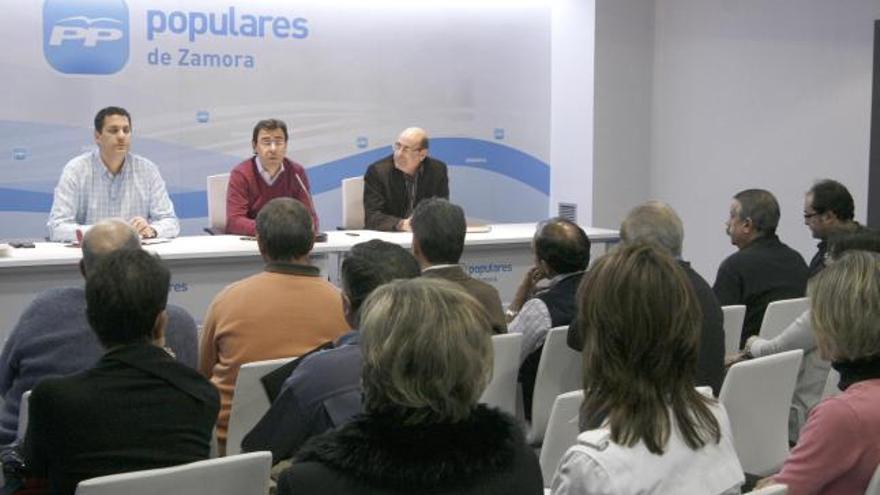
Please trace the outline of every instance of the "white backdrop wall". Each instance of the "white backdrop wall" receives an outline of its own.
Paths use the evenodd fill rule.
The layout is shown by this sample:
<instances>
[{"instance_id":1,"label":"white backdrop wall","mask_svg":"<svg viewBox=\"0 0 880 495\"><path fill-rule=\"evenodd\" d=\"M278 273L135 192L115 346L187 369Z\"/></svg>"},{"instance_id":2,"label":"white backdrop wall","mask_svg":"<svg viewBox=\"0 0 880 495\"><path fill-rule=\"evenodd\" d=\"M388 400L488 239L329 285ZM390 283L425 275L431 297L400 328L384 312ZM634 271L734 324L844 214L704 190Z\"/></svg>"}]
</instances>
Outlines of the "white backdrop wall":
<instances>
[{"instance_id":1,"label":"white backdrop wall","mask_svg":"<svg viewBox=\"0 0 880 495\"><path fill-rule=\"evenodd\" d=\"M161 169L186 233L197 233L206 225L205 176L225 172L251 154L250 132L257 119L283 117L293 128L288 154L307 167L323 229L332 228L339 223L339 179L362 174L367 164L387 154L398 131L409 125L423 125L432 136L432 154L450 164L452 200L462 204L470 216L497 221L525 221L542 219L549 209L550 179L551 24L555 22L549 2L287 2L267 0L225 4L209 1L132 0L19 2L0 0L5 15L0 20L0 62L4 75L0 97L0 237L42 237L55 183L66 160L92 146L91 119L98 108L112 104L128 107L133 117L133 151L153 159ZM245 28L254 18L264 31L246 37ZM580 29L591 34L577 39L591 43L592 19ZM79 60L84 54L104 50L98 60ZM592 114L578 117L591 125ZM593 53L589 43L577 49ZM213 18L216 26L203 28Z\"/></svg>"},{"instance_id":2,"label":"white backdrop wall","mask_svg":"<svg viewBox=\"0 0 880 495\"><path fill-rule=\"evenodd\" d=\"M686 228L684 254L712 284L718 264L734 250L723 230L731 195L744 188L759 187L773 191L782 206L779 236L809 259L816 246L802 220L803 194L817 178L832 177L846 184L855 196L857 220L865 219L867 187L873 21L880 17L880 3L876 0L791 0L779 1L665 0L652 3L654 14L650 109L651 127L650 156L643 175L650 196L670 202L680 212ZM597 177L617 178L604 170L632 155L623 143L604 137L597 131ZM640 9L617 8L615 12L626 16L631 35L640 38L646 14ZM617 104L616 109L636 120L647 114L644 106ZM597 53L603 53L603 2L598 3ZM597 102L597 130L616 108L604 108ZM614 84L597 72L597 85ZM621 73L619 84L626 85L629 74ZM598 181L594 188L600 192L607 184Z\"/></svg>"}]
</instances>

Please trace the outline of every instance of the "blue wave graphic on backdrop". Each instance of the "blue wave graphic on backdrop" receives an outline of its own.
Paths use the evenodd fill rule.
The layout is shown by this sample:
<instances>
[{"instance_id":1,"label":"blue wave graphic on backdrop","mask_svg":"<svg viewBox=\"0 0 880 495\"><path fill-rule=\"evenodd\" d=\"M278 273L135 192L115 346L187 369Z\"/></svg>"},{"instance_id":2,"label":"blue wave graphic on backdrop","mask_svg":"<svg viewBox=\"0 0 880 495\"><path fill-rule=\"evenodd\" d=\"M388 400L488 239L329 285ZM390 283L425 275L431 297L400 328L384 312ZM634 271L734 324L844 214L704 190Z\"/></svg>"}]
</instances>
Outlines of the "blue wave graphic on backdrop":
<instances>
[{"instance_id":1,"label":"blue wave graphic on backdrop","mask_svg":"<svg viewBox=\"0 0 880 495\"><path fill-rule=\"evenodd\" d=\"M490 171L518 181L549 197L550 169L548 164L526 153L502 144L471 138L433 138L431 142L431 155L444 161L452 167L467 167ZM391 154L390 145L360 153L347 157L307 168L313 194L317 195L338 189L343 178L363 175L369 164ZM0 211L39 212L49 212L52 202L52 192L25 190L0 186ZM186 191L169 184L169 193L179 218L198 218L207 216L207 199L205 190Z\"/></svg>"}]
</instances>

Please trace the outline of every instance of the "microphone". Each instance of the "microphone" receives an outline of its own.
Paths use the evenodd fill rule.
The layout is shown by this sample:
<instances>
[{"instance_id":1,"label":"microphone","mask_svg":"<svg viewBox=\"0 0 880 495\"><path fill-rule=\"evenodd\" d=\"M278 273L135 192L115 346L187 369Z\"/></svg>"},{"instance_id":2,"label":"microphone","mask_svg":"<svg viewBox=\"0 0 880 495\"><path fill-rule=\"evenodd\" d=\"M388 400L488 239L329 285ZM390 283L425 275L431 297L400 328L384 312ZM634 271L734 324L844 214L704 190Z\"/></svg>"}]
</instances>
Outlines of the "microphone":
<instances>
[{"instance_id":1,"label":"microphone","mask_svg":"<svg viewBox=\"0 0 880 495\"><path fill-rule=\"evenodd\" d=\"M312 196L309 190L303 181L300 177L297 170L292 167L292 171L295 178L302 189L305 193L309 204L308 205L311 211L315 217L316 223L313 227L315 232L318 232L317 217L317 213L313 201Z\"/></svg>"}]
</instances>

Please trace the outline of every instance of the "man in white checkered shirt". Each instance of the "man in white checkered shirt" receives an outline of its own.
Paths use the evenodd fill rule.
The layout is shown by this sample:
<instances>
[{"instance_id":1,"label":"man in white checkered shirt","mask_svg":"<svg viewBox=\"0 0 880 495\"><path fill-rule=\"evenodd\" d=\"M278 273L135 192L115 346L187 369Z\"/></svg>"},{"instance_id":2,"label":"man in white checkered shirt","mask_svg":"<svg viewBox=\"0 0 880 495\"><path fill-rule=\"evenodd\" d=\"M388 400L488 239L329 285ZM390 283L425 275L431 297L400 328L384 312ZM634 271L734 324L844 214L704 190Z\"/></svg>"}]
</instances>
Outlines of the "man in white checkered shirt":
<instances>
[{"instance_id":1,"label":"man in white checkered shirt","mask_svg":"<svg viewBox=\"0 0 880 495\"><path fill-rule=\"evenodd\" d=\"M47 225L50 240L63 242L77 240L77 232L84 233L95 223L106 218L121 218L131 224L142 238L173 238L179 234L180 226L164 183L155 164L147 159L129 152L131 141L131 117L125 109L118 107L108 107L99 111L95 118L95 141L98 149L75 157L65 165L59 182L55 189L53 203Z\"/></svg>"}]
</instances>

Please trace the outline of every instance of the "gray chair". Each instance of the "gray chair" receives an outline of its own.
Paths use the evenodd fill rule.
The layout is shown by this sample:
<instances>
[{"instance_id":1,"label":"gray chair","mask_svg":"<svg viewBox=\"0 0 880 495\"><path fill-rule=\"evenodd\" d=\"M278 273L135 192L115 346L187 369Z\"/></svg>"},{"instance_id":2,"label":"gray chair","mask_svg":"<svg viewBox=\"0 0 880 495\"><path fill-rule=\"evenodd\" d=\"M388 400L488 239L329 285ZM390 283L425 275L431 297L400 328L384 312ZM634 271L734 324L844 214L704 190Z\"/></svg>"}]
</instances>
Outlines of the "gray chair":
<instances>
[{"instance_id":1,"label":"gray chair","mask_svg":"<svg viewBox=\"0 0 880 495\"><path fill-rule=\"evenodd\" d=\"M522 334L513 333L492 336L492 341L494 354L492 378L480 398L480 402L498 408L511 415L516 415L517 380L522 344Z\"/></svg>"},{"instance_id":2,"label":"gray chair","mask_svg":"<svg viewBox=\"0 0 880 495\"><path fill-rule=\"evenodd\" d=\"M558 463L567 450L576 443L579 432L579 413L584 397L583 390L577 390L559 395L554 402L550 415L546 432L540 453L539 460L545 487L549 487Z\"/></svg>"},{"instance_id":3,"label":"gray chair","mask_svg":"<svg viewBox=\"0 0 880 495\"><path fill-rule=\"evenodd\" d=\"M363 201L364 183L363 177L353 177L342 180L341 192L342 202L342 227L346 229L363 229L365 225L365 217Z\"/></svg>"},{"instance_id":4,"label":"gray chair","mask_svg":"<svg viewBox=\"0 0 880 495\"><path fill-rule=\"evenodd\" d=\"M804 352L799 349L736 363L728 370L719 395L719 401L724 405L730 419L733 442L741 464L746 473L762 476L770 475L780 468L788 454L788 431L789 411L799 368Z\"/></svg>"},{"instance_id":5,"label":"gray chair","mask_svg":"<svg viewBox=\"0 0 880 495\"><path fill-rule=\"evenodd\" d=\"M241 452L241 442L246 434L254 427L270 408L271 403L260 380L262 377L296 358L281 358L276 359L249 363L242 365L237 376L231 407L226 440L226 455L233 455Z\"/></svg>"},{"instance_id":6,"label":"gray chair","mask_svg":"<svg viewBox=\"0 0 880 495\"><path fill-rule=\"evenodd\" d=\"M553 404L560 394L582 388L582 359L580 353L569 348L567 344L568 326L562 326L551 329L548 333L545 340L537 371L533 394L531 424L528 431L527 438L530 444L542 444Z\"/></svg>"},{"instance_id":7,"label":"gray chair","mask_svg":"<svg viewBox=\"0 0 880 495\"><path fill-rule=\"evenodd\" d=\"M760 337L766 340L770 340L776 337L805 311L809 309L809 299L805 297L775 301L770 303L767 307L763 317L760 329Z\"/></svg>"},{"instance_id":8,"label":"gray chair","mask_svg":"<svg viewBox=\"0 0 880 495\"><path fill-rule=\"evenodd\" d=\"M170 467L103 476L82 481L77 485L76 495L159 495L176 494L199 495L266 495L269 490L269 477L272 457L270 452L264 451L218 458Z\"/></svg>"},{"instance_id":9,"label":"gray chair","mask_svg":"<svg viewBox=\"0 0 880 495\"><path fill-rule=\"evenodd\" d=\"M230 173L221 174L208 176L206 180L209 227L203 229L208 233L214 235L220 235L225 233L226 221L227 214L226 209L226 198Z\"/></svg>"},{"instance_id":10,"label":"gray chair","mask_svg":"<svg viewBox=\"0 0 880 495\"><path fill-rule=\"evenodd\" d=\"M735 354L739 350L739 346L746 309L746 305L730 305L722 307L723 317L723 326L725 337L725 355Z\"/></svg>"}]
</instances>

